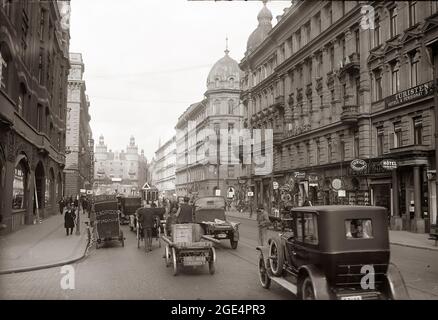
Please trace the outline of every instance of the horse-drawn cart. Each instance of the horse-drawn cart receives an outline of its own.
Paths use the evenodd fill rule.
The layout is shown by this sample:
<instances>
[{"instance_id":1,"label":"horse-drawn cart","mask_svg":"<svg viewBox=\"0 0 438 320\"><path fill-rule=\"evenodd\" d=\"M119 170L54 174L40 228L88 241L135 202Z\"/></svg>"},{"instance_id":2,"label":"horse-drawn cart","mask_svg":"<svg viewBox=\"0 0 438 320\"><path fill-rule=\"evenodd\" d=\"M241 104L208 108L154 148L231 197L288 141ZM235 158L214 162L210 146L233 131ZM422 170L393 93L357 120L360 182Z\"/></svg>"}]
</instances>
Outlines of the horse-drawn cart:
<instances>
[{"instance_id":1,"label":"horse-drawn cart","mask_svg":"<svg viewBox=\"0 0 438 320\"><path fill-rule=\"evenodd\" d=\"M116 196L111 196L103 195L101 196L96 196L95 198L94 205L96 229L96 249L99 249L101 244L105 242L112 241L120 241L124 248L124 237L123 232L120 228L120 222L118 212L118 202Z\"/></svg>"},{"instance_id":2,"label":"horse-drawn cart","mask_svg":"<svg viewBox=\"0 0 438 320\"><path fill-rule=\"evenodd\" d=\"M172 226L172 232L171 236L162 236L162 238L166 243L165 252L166 268L173 264L173 272L175 276L178 274L182 266L192 266L194 267L208 264L210 274L214 275L215 271L216 253L212 243L220 243L219 241L207 235L204 235L202 228L199 224L176 224Z\"/></svg>"}]
</instances>

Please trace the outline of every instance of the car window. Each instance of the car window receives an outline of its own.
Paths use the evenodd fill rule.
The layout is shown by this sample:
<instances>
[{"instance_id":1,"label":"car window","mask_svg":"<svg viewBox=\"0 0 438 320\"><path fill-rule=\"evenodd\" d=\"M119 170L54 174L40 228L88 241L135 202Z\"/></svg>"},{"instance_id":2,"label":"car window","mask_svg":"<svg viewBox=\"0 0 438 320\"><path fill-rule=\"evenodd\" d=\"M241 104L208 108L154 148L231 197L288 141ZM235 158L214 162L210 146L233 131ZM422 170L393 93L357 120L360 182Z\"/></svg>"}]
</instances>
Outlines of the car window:
<instances>
[{"instance_id":1,"label":"car window","mask_svg":"<svg viewBox=\"0 0 438 320\"><path fill-rule=\"evenodd\" d=\"M295 221L296 225L296 240L299 241L303 242L303 221L302 214L297 214Z\"/></svg>"},{"instance_id":2,"label":"car window","mask_svg":"<svg viewBox=\"0 0 438 320\"><path fill-rule=\"evenodd\" d=\"M306 243L316 245L318 244L318 239L317 222L316 215L312 213L304 213L303 221L304 225L304 243Z\"/></svg>"},{"instance_id":3,"label":"car window","mask_svg":"<svg viewBox=\"0 0 438 320\"><path fill-rule=\"evenodd\" d=\"M347 219L349 220L345 220L345 226L346 238L349 239L368 239L373 238L372 222L371 219Z\"/></svg>"}]
</instances>

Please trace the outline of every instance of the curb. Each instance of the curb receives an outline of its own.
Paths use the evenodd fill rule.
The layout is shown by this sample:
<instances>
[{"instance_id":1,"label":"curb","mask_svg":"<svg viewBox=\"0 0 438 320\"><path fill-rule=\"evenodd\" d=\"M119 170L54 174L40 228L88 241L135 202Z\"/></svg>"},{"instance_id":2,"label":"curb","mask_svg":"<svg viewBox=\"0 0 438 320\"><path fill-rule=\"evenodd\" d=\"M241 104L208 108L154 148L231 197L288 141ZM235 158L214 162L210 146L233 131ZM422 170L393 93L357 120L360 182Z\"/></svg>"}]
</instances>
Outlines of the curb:
<instances>
[{"instance_id":1,"label":"curb","mask_svg":"<svg viewBox=\"0 0 438 320\"><path fill-rule=\"evenodd\" d=\"M400 246L413 248L418 249L428 250L433 251L438 251L438 247L434 248L423 246L419 246L407 244L395 242L391 242L390 240L390 245L395 245Z\"/></svg>"},{"instance_id":2,"label":"curb","mask_svg":"<svg viewBox=\"0 0 438 320\"><path fill-rule=\"evenodd\" d=\"M90 237L89 239L88 237L86 246L84 252L78 257L72 259L64 260L59 262L48 264L35 266L20 268L14 269L0 270L0 275L11 274L16 273L20 273L34 271L56 267L74 263L79 261L85 258L87 255L90 245Z\"/></svg>"}]
</instances>

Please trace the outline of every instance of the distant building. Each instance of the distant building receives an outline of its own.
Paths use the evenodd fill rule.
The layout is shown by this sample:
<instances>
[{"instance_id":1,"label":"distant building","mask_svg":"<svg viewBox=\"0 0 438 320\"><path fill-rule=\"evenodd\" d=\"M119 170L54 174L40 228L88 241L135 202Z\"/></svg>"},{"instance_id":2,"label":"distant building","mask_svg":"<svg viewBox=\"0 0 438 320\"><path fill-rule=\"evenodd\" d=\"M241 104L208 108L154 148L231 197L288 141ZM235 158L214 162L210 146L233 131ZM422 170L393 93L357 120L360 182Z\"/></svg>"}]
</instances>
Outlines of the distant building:
<instances>
[{"instance_id":1,"label":"distant building","mask_svg":"<svg viewBox=\"0 0 438 320\"><path fill-rule=\"evenodd\" d=\"M175 179L176 157L176 138L174 135L170 140L166 141L162 146L161 144L155 153L154 176L154 185L159 191L161 196L168 198L172 197L175 193Z\"/></svg>"},{"instance_id":2,"label":"distant building","mask_svg":"<svg viewBox=\"0 0 438 320\"><path fill-rule=\"evenodd\" d=\"M178 196L185 196L196 195L200 196L209 195L215 195L217 189L221 196L234 195L238 188L238 178L241 173L241 166L239 161L232 162L235 157L230 156L238 150L233 149L230 140L222 143L228 144L228 152L209 152L210 144L217 139L220 129L230 132L234 129L238 130L241 126L242 116L240 108L240 70L237 62L230 57L227 49L224 56L214 64L207 78L207 90L203 100L190 106L179 118L176 127L176 155L177 159L176 174L176 192Z\"/></svg>"},{"instance_id":3,"label":"distant building","mask_svg":"<svg viewBox=\"0 0 438 320\"><path fill-rule=\"evenodd\" d=\"M38 218L43 219L58 212L57 202L62 195L64 181L62 172L65 164L65 140L67 93L67 77L69 69L69 36L68 15L70 3L66 1L0 1L0 212L7 227L3 232L14 231L24 224L31 224Z\"/></svg>"},{"instance_id":4,"label":"distant building","mask_svg":"<svg viewBox=\"0 0 438 320\"><path fill-rule=\"evenodd\" d=\"M135 138L131 136L129 144L126 149L120 152L116 151L108 150L104 142L104 138L101 134L99 142L96 146L94 155L95 159L95 169L93 190L97 194L110 194L117 193L127 195L140 195L140 190L146 181L147 175L147 160L144 155L143 149L139 155L138 151L138 147L135 143Z\"/></svg>"},{"instance_id":5,"label":"distant building","mask_svg":"<svg viewBox=\"0 0 438 320\"><path fill-rule=\"evenodd\" d=\"M93 152L92 145L92 132L90 126L90 122L91 118L89 112L90 103L86 94L86 87L83 75L85 70L81 53L70 53L70 64L71 66L68 81L67 116L66 139L66 165L64 170L65 180L64 196L74 196L79 194L81 189L92 189L93 172L90 176L90 169L94 164L91 154Z\"/></svg>"}]
</instances>

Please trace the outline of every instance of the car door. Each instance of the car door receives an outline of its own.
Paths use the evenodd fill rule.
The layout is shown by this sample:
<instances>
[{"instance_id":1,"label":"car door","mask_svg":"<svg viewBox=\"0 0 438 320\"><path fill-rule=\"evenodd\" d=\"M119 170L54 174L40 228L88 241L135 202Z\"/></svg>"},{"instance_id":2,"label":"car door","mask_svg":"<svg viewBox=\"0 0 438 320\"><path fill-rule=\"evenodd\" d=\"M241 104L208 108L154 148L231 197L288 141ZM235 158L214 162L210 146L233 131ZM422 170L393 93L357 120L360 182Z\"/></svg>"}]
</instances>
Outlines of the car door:
<instances>
[{"instance_id":1,"label":"car door","mask_svg":"<svg viewBox=\"0 0 438 320\"><path fill-rule=\"evenodd\" d=\"M295 222L296 232L295 240L293 244L292 253L292 260L294 268L298 268L303 265L311 263L312 257L312 253L316 251L318 246L318 240L317 217L315 213L311 212L304 212L298 214Z\"/></svg>"}]
</instances>

